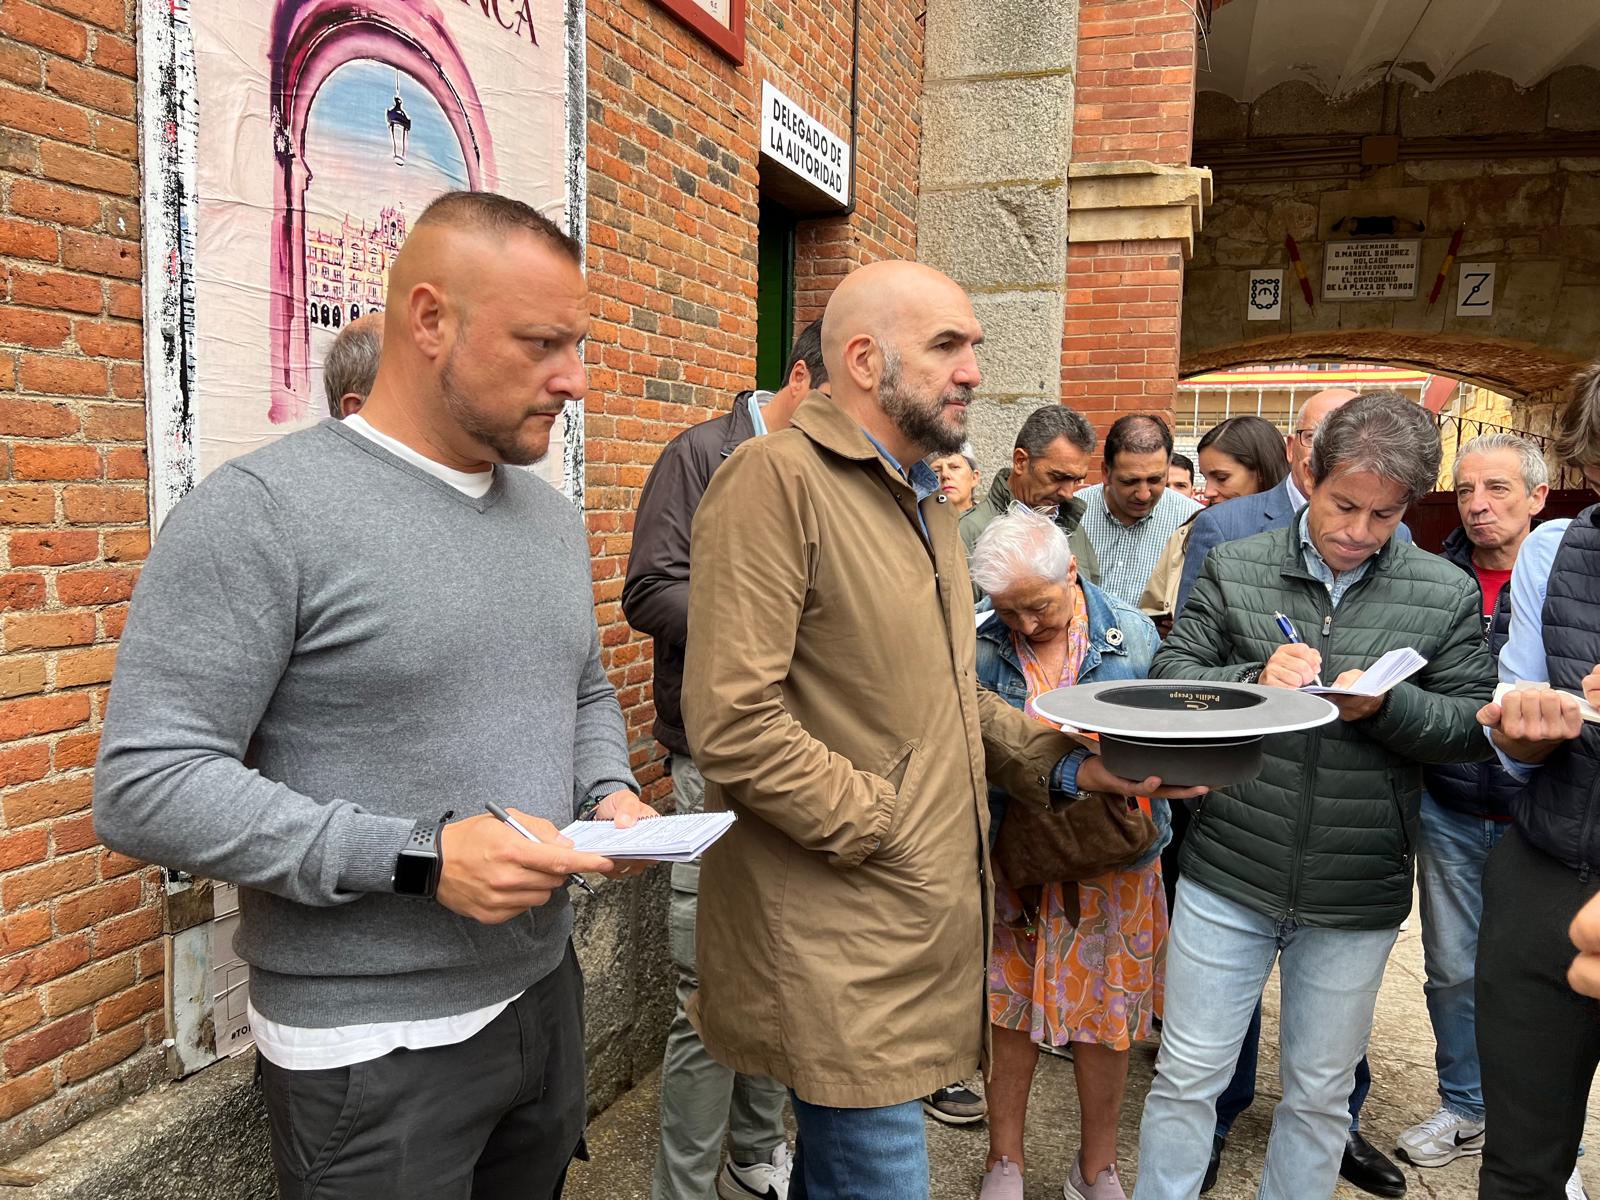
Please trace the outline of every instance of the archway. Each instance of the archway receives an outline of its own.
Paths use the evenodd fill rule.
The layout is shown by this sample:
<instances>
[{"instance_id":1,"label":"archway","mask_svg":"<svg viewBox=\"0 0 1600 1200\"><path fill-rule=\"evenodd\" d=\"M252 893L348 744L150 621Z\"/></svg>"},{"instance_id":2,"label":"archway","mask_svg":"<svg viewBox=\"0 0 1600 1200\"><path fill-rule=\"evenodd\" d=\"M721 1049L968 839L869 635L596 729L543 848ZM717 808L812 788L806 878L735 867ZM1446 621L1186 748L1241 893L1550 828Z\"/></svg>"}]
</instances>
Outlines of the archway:
<instances>
[{"instance_id":1,"label":"archway","mask_svg":"<svg viewBox=\"0 0 1600 1200\"><path fill-rule=\"evenodd\" d=\"M270 264L273 292L270 323L272 379L271 420L281 422L303 417L308 408L310 342L306 194L313 176L306 154L309 117L318 92L337 70L361 59L385 64L421 88L444 116L460 150L469 189L488 190L498 185L493 150L482 105L465 63L445 28L442 15L429 0L396 0L379 13L345 0L279 0L272 24L270 112L277 165L274 188L275 215ZM389 250L397 249L405 227L390 219L381 219L362 236L394 242ZM370 309L370 295L360 299Z\"/></svg>"}]
</instances>

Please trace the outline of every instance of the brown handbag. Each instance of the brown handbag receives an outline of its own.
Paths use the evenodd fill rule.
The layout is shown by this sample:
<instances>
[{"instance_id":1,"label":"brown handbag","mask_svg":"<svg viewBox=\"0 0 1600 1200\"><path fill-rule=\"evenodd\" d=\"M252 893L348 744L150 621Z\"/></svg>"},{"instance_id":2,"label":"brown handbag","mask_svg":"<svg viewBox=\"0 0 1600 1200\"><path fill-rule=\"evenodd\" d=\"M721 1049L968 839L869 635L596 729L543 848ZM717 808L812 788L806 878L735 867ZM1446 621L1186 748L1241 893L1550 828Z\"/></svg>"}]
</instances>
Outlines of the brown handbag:
<instances>
[{"instance_id":1,"label":"brown handbag","mask_svg":"<svg viewBox=\"0 0 1600 1200\"><path fill-rule=\"evenodd\" d=\"M1130 865L1154 848L1161 831L1135 798L1091 791L1046 806L1008 799L991 857L996 868L1014 888L1087 879Z\"/></svg>"}]
</instances>

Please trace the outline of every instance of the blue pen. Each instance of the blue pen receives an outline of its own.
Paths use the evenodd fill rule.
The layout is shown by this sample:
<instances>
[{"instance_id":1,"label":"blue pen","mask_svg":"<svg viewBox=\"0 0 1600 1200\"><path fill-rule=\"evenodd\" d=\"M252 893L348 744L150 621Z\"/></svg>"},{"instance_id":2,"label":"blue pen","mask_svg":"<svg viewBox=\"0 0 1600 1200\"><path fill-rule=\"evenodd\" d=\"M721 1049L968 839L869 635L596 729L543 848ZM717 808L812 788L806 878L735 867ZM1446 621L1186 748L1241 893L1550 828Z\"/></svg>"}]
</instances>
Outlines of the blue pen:
<instances>
[{"instance_id":1,"label":"blue pen","mask_svg":"<svg viewBox=\"0 0 1600 1200\"><path fill-rule=\"evenodd\" d=\"M1280 612L1275 612L1274 617L1276 624L1287 641L1292 644L1304 644L1288 617ZM1319 672L1313 681L1316 686L1323 686Z\"/></svg>"}]
</instances>

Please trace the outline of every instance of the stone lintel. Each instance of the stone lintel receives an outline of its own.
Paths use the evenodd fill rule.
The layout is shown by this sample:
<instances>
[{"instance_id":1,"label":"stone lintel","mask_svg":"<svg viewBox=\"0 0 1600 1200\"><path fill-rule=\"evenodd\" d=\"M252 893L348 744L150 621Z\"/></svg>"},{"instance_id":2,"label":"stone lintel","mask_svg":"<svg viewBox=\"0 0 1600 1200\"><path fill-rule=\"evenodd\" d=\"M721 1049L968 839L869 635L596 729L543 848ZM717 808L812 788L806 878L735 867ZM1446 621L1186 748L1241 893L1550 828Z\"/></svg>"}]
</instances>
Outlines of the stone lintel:
<instances>
[{"instance_id":1,"label":"stone lintel","mask_svg":"<svg viewBox=\"0 0 1600 1200\"><path fill-rule=\"evenodd\" d=\"M1194 238L1201 225L1203 208L1212 199L1212 177L1209 168L1158 164L1138 160L1122 162L1072 163L1069 168L1068 242L1176 240L1182 243L1185 259L1192 255Z\"/></svg>"}]
</instances>

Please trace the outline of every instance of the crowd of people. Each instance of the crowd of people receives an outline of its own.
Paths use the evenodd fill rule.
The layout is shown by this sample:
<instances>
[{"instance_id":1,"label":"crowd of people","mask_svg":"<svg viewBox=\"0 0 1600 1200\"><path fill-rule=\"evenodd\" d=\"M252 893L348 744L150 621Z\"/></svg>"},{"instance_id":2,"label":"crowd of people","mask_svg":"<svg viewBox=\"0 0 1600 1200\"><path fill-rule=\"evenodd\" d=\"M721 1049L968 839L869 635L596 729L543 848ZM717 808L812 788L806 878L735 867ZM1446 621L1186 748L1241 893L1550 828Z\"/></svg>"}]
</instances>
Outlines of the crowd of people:
<instances>
[{"instance_id":1,"label":"crowd of people","mask_svg":"<svg viewBox=\"0 0 1600 1200\"><path fill-rule=\"evenodd\" d=\"M1233 1120L1254 1099L1263 987L1278 969L1281 1087L1259 1192L1270 1200L1330 1197L1340 1177L1380 1197L1404 1194L1406 1178L1360 1127L1376 995L1417 879L1440 1104L1396 1137L1392 1152L1419 1169L1481 1154L1481 1197L1574 1197L1587 1092L1600 1058L1600 808L1600 730L1581 709L1600 700L1600 506L1534 527L1550 483L1541 450L1502 433L1461 446L1451 469L1461 521L1438 556L1413 545L1402 516L1440 477L1441 437L1430 414L1397 394L1324 391L1300 407L1287 437L1257 416L1224 420L1184 459L1159 417L1126 414L1101 438L1082 414L1049 404L1021 423L1009 466L984 485L966 431L983 331L962 288L928 266L882 261L851 272L797 341L778 392L753 391L665 447L640 496L622 601L628 623L654 640L655 738L668 753L673 811L730 810L739 818L699 865L674 865L666 928L678 997L664 1059L652 1200L925 1200L930 1190L924 1119L987 1125L987 1153L974 1142L972 1189L985 1200L1021 1200L1028 1164L1025 1116L1040 1051L1070 1056L1081 1114L1070 1167L1068 1199L1148 1199L1193 1198L1217 1184ZM343 330L324 367L330 419L220 467L174 510L143 570L118 658L96 776L95 825L113 849L242 886L238 951L252 967L251 1015L280 1191L287 1197L556 1198L573 1159L586 1157L581 975L571 944L570 877L645 870L576 850L559 830L575 819L647 820L593 614L588 540L580 514L529 472L566 404L583 396L588 299L575 243L528 207L490 193L450 193L427 208L393 266L386 312ZM1339 696L1332 725L1268 738L1257 778L1212 790L1112 774L1091 737L1063 731L1035 707L1054 688L1147 677L1301 687L1318 678L1339 687L1398 647L1416 648L1427 665L1381 697ZM1600 367L1577 377L1556 449L1600 493ZM1117 1153L1131 1046L1160 1038L1135 1163ZM1070 854L1039 833L1063 820L1082 835Z\"/></svg>"}]
</instances>

